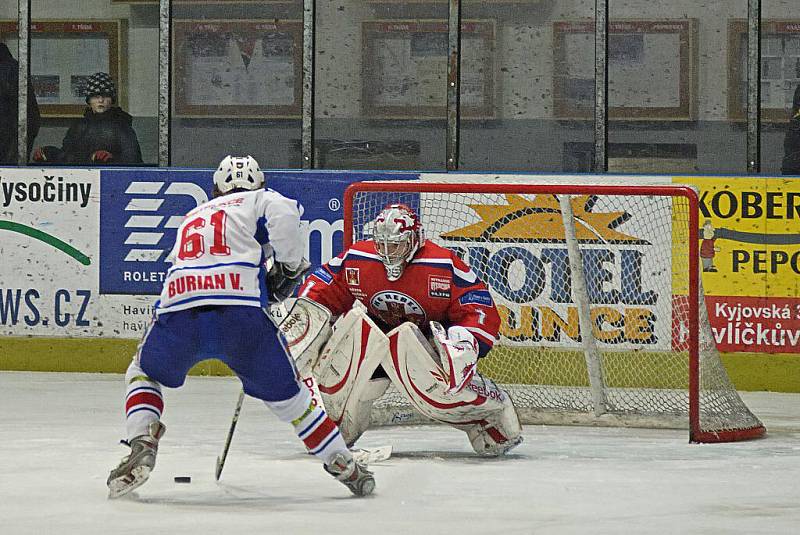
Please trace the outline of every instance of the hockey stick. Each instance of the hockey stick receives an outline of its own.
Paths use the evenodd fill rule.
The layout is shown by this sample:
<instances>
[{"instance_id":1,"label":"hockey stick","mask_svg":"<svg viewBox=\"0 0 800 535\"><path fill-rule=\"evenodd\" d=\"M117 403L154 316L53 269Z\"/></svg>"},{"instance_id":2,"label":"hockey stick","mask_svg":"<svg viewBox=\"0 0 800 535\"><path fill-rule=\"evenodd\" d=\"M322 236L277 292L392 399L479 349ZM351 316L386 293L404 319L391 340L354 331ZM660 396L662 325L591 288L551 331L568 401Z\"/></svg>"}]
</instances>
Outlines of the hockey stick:
<instances>
[{"instance_id":1,"label":"hockey stick","mask_svg":"<svg viewBox=\"0 0 800 535\"><path fill-rule=\"evenodd\" d=\"M221 455L217 457L215 471L215 479L219 481L227 456L232 440L242 407L245 394L243 389L241 388L238 399L225 443ZM279 331L278 335L278 339L285 352L289 354L287 350L282 336ZM277 328L279 323L274 316L268 313L267 315Z\"/></svg>"},{"instance_id":2,"label":"hockey stick","mask_svg":"<svg viewBox=\"0 0 800 535\"><path fill-rule=\"evenodd\" d=\"M225 463L232 439L239 417L243 403L245 394L243 389L240 391L237 403L223 450L221 456L218 456L216 462L215 479L219 481Z\"/></svg>"}]
</instances>

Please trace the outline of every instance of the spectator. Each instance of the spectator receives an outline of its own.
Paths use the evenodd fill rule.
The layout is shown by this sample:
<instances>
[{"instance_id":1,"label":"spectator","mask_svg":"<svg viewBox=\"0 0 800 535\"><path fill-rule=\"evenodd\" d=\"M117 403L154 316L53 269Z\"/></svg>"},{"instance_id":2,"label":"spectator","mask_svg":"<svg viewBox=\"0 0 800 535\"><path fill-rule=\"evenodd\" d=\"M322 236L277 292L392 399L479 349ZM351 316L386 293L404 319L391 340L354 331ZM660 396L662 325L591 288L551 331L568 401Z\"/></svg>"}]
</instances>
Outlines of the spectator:
<instances>
[{"instance_id":1,"label":"spectator","mask_svg":"<svg viewBox=\"0 0 800 535\"><path fill-rule=\"evenodd\" d=\"M86 88L86 101L89 106L83 117L71 126L65 136L62 148L54 147L39 147L34 152L34 161L72 165L129 165L142 163L141 152L136 134L132 127L132 116L114 104L116 100L116 90L113 80L107 73L99 72L89 77Z\"/></svg>"},{"instance_id":2,"label":"spectator","mask_svg":"<svg viewBox=\"0 0 800 535\"><path fill-rule=\"evenodd\" d=\"M16 165L18 152L18 62L14 59L5 43L0 43L0 165ZM39 130L40 115L32 84L28 82L28 118L27 122L28 150L29 152L33 142Z\"/></svg>"},{"instance_id":3,"label":"spectator","mask_svg":"<svg viewBox=\"0 0 800 535\"><path fill-rule=\"evenodd\" d=\"M794 93L792 110L788 128L784 142L784 156L781 171L783 175L800 175L800 86L799 84Z\"/></svg>"}]
</instances>

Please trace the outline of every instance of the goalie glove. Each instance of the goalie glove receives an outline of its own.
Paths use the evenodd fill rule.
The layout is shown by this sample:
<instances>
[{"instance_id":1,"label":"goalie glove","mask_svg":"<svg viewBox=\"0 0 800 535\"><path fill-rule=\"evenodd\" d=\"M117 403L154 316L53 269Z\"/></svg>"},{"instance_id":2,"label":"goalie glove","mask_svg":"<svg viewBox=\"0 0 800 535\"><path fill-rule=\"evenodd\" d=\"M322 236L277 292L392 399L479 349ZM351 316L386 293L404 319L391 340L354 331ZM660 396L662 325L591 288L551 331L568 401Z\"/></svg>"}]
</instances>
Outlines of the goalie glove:
<instances>
[{"instance_id":1,"label":"goalie glove","mask_svg":"<svg viewBox=\"0 0 800 535\"><path fill-rule=\"evenodd\" d=\"M267 275L267 282L270 294L270 302L274 303L282 301L292 296L302 281L304 275L309 271L311 264L307 260L303 259L297 267L293 269L288 268L287 265L280 262L274 262Z\"/></svg>"},{"instance_id":2,"label":"goalie glove","mask_svg":"<svg viewBox=\"0 0 800 535\"><path fill-rule=\"evenodd\" d=\"M446 332L440 323L433 321L430 324L434 345L440 357L443 370L449 383L446 394L452 395L462 391L475 375L477 367L478 351L477 339L465 328L460 326L452 326Z\"/></svg>"}]
</instances>

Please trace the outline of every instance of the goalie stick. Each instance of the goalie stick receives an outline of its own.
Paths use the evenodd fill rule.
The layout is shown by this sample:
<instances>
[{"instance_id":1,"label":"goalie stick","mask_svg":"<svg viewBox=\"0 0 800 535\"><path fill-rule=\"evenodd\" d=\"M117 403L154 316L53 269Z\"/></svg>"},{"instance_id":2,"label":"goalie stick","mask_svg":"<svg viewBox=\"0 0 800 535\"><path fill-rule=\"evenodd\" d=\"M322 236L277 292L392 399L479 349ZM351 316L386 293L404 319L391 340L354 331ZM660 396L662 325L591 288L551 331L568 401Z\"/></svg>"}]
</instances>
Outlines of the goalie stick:
<instances>
[{"instance_id":1,"label":"goalie stick","mask_svg":"<svg viewBox=\"0 0 800 535\"><path fill-rule=\"evenodd\" d=\"M371 448L354 448L350 450L354 458L358 463L368 465L388 460L391 456L392 452L392 448L391 444L386 446L383 446Z\"/></svg>"}]
</instances>

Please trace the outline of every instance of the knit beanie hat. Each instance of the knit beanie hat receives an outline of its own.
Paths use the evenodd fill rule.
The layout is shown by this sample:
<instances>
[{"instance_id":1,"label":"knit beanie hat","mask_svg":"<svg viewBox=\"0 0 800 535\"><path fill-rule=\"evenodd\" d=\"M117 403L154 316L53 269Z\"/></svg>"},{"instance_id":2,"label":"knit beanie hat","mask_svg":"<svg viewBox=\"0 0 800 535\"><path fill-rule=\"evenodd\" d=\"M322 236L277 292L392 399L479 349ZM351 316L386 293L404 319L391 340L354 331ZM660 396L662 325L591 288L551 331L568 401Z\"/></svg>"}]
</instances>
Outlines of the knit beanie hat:
<instances>
[{"instance_id":1,"label":"knit beanie hat","mask_svg":"<svg viewBox=\"0 0 800 535\"><path fill-rule=\"evenodd\" d=\"M86 102L88 103L90 98L94 96L106 96L116 100L116 87L110 75L104 72L98 72L88 77L86 84Z\"/></svg>"}]
</instances>

